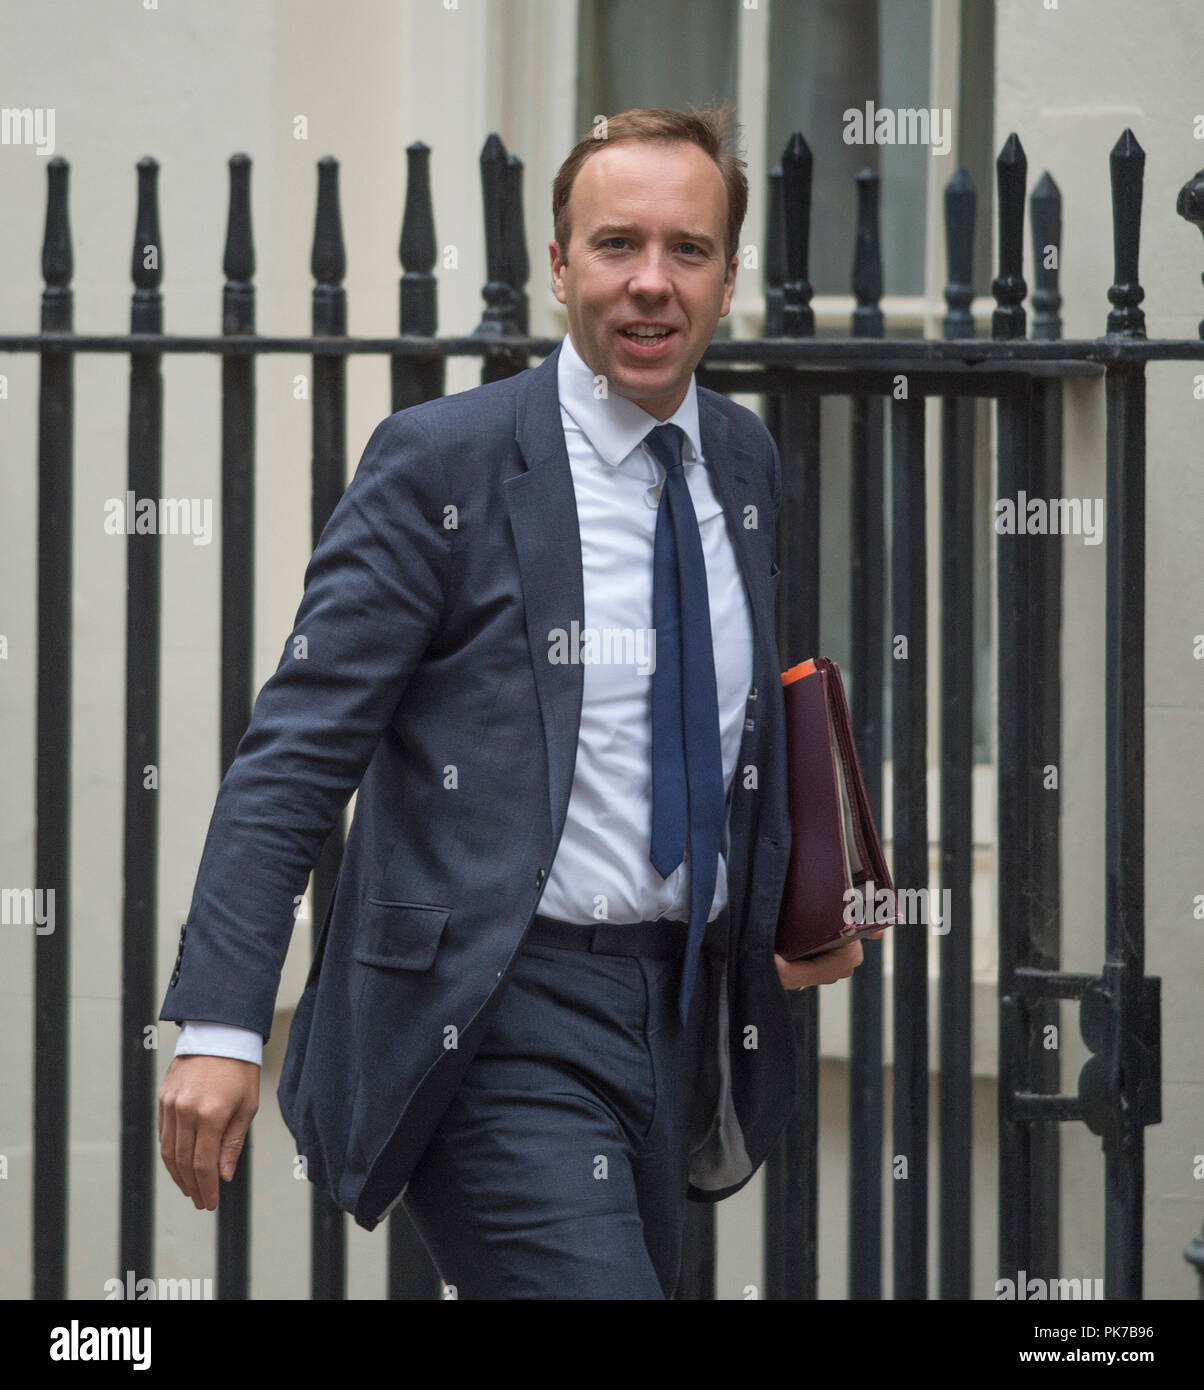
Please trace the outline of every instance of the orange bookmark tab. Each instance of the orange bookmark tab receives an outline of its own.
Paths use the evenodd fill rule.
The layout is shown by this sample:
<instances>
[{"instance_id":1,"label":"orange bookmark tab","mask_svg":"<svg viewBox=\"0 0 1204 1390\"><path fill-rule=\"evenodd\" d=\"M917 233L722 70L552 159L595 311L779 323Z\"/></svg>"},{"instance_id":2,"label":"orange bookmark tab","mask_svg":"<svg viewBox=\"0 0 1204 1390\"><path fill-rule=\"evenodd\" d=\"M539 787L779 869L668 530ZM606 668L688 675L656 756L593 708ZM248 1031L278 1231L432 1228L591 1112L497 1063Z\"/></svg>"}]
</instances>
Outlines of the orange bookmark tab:
<instances>
[{"instance_id":1,"label":"orange bookmark tab","mask_svg":"<svg viewBox=\"0 0 1204 1390\"><path fill-rule=\"evenodd\" d=\"M797 665L782 673L781 678L783 687L807 676L814 674L816 670L814 660L812 659Z\"/></svg>"}]
</instances>

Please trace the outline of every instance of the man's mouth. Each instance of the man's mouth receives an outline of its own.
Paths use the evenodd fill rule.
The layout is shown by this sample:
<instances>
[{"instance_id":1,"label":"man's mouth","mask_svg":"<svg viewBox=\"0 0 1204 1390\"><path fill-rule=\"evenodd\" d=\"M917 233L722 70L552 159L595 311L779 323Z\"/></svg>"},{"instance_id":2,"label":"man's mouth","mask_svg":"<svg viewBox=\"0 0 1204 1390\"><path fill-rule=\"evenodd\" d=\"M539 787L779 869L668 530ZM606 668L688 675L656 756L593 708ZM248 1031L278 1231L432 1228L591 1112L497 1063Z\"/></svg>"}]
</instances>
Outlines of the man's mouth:
<instances>
[{"instance_id":1,"label":"man's mouth","mask_svg":"<svg viewBox=\"0 0 1204 1390\"><path fill-rule=\"evenodd\" d=\"M636 323L620 330L621 335L630 341L642 345L654 345L660 343L677 331L664 325Z\"/></svg>"}]
</instances>

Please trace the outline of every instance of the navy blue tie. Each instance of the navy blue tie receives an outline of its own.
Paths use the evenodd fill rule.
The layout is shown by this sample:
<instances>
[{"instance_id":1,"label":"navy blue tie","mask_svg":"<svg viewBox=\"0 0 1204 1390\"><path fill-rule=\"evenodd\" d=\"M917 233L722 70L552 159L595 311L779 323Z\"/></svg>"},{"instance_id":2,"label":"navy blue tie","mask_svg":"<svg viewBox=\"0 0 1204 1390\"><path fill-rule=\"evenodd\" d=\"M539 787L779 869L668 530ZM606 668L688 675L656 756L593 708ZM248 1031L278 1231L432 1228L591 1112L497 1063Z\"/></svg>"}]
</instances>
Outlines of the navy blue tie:
<instances>
[{"instance_id":1,"label":"navy blue tie","mask_svg":"<svg viewBox=\"0 0 1204 1390\"><path fill-rule=\"evenodd\" d=\"M700 533L681 459L683 432L677 425L656 425L644 441L666 470L655 528L653 603L655 658L652 686L652 802L651 861L662 877L668 877L682 861L688 838L690 866L689 928L680 989L680 1018L685 1027L709 912L713 902L726 806L706 569Z\"/></svg>"}]
</instances>

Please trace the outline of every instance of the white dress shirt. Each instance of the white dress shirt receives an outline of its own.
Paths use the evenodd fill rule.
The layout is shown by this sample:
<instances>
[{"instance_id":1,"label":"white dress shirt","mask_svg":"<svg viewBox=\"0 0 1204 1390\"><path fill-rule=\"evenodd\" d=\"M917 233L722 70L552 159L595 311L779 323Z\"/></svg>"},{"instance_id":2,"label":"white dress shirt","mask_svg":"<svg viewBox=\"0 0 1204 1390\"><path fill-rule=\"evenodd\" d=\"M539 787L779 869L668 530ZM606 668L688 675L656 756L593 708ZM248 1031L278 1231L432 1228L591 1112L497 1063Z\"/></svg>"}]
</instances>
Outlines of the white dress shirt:
<instances>
[{"instance_id":1,"label":"white dress shirt","mask_svg":"<svg viewBox=\"0 0 1204 1390\"><path fill-rule=\"evenodd\" d=\"M683 468L697 518L706 565L725 789L729 796L742 737L753 666L753 634L748 599L722 511L701 453L696 384L692 375L684 401L666 422L659 422L632 400L617 395L596 399L594 375L565 334L558 363L558 392L578 515L584 592L582 640L583 698L574 776L564 830L540 901L539 914L574 923L630 923L667 917L685 921L689 916L689 856L664 880L651 863L651 693L655 646L652 634L652 593L655 528L664 470L643 440L658 422L681 427ZM182 1028L175 1055L206 1053L261 1063L263 1040L259 1032L217 1023L188 1021ZM727 905L726 823L710 920Z\"/></svg>"}]
</instances>

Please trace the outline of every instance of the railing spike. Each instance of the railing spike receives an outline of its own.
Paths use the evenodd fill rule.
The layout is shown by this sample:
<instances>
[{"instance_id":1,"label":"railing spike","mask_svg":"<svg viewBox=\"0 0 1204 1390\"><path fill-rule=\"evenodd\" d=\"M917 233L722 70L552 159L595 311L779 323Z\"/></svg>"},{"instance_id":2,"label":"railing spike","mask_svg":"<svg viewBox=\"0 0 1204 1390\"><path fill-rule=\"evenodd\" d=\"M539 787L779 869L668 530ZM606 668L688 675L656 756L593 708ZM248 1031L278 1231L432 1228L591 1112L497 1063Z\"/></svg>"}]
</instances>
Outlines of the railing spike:
<instances>
[{"instance_id":1,"label":"railing spike","mask_svg":"<svg viewBox=\"0 0 1204 1390\"><path fill-rule=\"evenodd\" d=\"M158 161L147 155L139 161L137 167L138 194L135 231L132 255L132 277L135 287L131 308L131 332L162 333L162 297L159 287L162 281L163 251L160 234L157 192Z\"/></svg>"},{"instance_id":2,"label":"railing spike","mask_svg":"<svg viewBox=\"0 0 1204 1390\"><path fill-rule=\"evenodd\" d=\"M516 198L521 205L521 162L513 163L500 137L494 132L486 139L480 159L485 229L487 279L481 293L487 305L474 337L504 338L521 335L526 318L525 294L518 287L518 275L526 261L525 251L519 254L515 242L522 233L521 206L515 207ZM508 375L515 364L499 359L487 360L483 368L483 380L491 380L500 375Z\"/></svg>"},{"instance_id":3,"label":"railing spike","mask_svg":"<svg viewBox=\"0 0 1204 1390\"><path fill-rule=\"evenodd\" d=\"M511 290L511 318L520 333L527 334L529 320L527 295L524 288L529 276L529 266L523 210L523 163L517 155L510 154L506 160L503 181L502 216L502 235L506 273L504 278Z\"/></svg>"},{"instance_id":4,"label":"railing spike","mask_svg":"<svg viewBox=\"0 0 1204 1390\"><path fill-rule=\"evenodd\" d=\"M944 295L948 309L943 322L944 337L951 339L974 338L975 332L971 308L973 297L972 264L977 195L972 178L965 166L959 166L946 185L944 196L945 231L948 279Z\"/></svg>"},{"instance_id":5,"label":"railing spike","mask_svg":"<svg viewBox=\"0 0 1204 1390\"><path fill-rule=\"evenodd\" d=\"M852 282L852 289L857 302L852 317L852 332L854 336L880 337L885 329L880 303L883 287L879 211L880 177L876 171L865 167L855 176L857 199L857 215Z\"/></svg>"},{"instance_id":6,"label":"railing spike","mask_svg":"<svg viewBox=\"0 0 1204 1390\"><path fill-rule=\"evenodd\" d=\"M346 271L346 260L342 231L338 184L339 162L331 155L318 160L318 190L314 234L311 255L311 272L315 282L312 294L312 314L315 333L341 335L346 333L346 294L342 284Z\"/></svg>"},{"instance_id":7,"label":"railing spike","mask_svg":"<svg viewBox=\"0 0 1204 1390\"><path fill-rule=\"evenodd\" d=\"M1108 298L1114 307L1107 319L1108 335L1145 338L1145 314L1138 306L1144 298L1144 291L1139 282L1139 245L1145 153L1131 129L1126 128L1111 151L1110 158L1113 216L1114 262L1114 284L1108 289Z\"/></svg>"},{"instance_id":8,"label":"railing spike","mask_svg":"<svg viewBox=\"0 0 1204 1390\"><path fill-rule=\"evenodd\" d=\"M251 160L245 153L232 155L228 162L229 180L229 201L226 238L222 267L227 278L223 293L222 322L225 334L249 333L254 331L254 290L253 281L255 262L251 216L250 191Z\"/></svg>"},{"instance_id":9,"label":"railing spike","mask_svg":"<svg viewBox=\"0 0 1204 1390\"><path fill-rule=\"evenodd\" d=\"M248 282L253 278L255 269L250 197L251 158L243 152L231 156L228 162L229 180L229 203L226 238L223 259L223 269L228 281Z\"/></svg>"},{"instance_id":10,"label":"railing spike","mask_svg":"<svg viewBox=\"0 0 1204 1390\"><path fill-rule=\"evenodd\" d=\"M813 289L808 279L810 219L813 163L812 153L802 133L795 131L787 142L781 160L786 271L786 278L783 288L783 314L782 335L789 337L814 337L815 326L814 313L810 305Z\"/></svg>"},{"instance_id":11,"label":"railing spike","mask_svg":"<svg viewBox=\"0 0 1204 1390\"><path fill-rule=\"evenodd\" d=\"M42 253L42 273L46 286L63 287L70 283L73 273L73 258L69 220L68 196L69 162L61 156L53 156L47 164L47 202Z\"/></svg>"},{"instance_id":12,"label":"railing spike","mask_svg":"<svg viewBox=\"0 0 1204 1390\"><path fill-rule=\"evenodd\" d=\"M65 158L55 155L49 160L47 168L47 200L42 255L42 270L44 281L41 311L42 332L71 331L73 292L70 286L73 273L73 255L70 229L68 193L69 165Z\"/></svg>"},{"instance_id":13,"label":"railing spike","mask_svg":"<svg viewBox=\"0 0 1204 1390\"><path fill-rule=\"evenodd\" d=\"M1062 232L1060 190L1049 172L1045 170L1030 196L1030 222L1032 237L1034 273L1032 335L1034 339L1056 340L1062 336L1060 309L1063 300L1058 287Z\"/></svg>"},{"instance_id":14,"label":"railing spike","mask_svg":"<svg viewBox=\"0 0 1204 1390\"><path fill-rule=\"evenodd\" d=\"M999 339L1017 339L1025 337L1026 319L1023 303L1027 288L1023 275L1023 217L1027 160L1018 136L1012 131L996 161L999 216L999 273L991 285L997 306L992 317L992 337Z\"/></svg>"},{"instance_id":15,"label":"railing spike","mask_svg":"<svg viewBox=\"0 0 1204 1390\"><path fill-rule=\"evenodd\" d=\"M424 143L416 140L407 147L407 172L406 193L399 247L399 255L403 271L399 287L400 332L434 336L437 325L437 282L433 271L437 256L437 249L430 178L430 148Z\"/></svg>"},{"instance_id":16,"label":"railing spike","mask_svg":"<svg viewBox=\"0 0 1204 1390\"><path fill-rule=\"evenodd\" d=\"M430 175L430 148L423 141L414 141L407 148L407 173L406 196L399 249L399 257L404 273L424 273L433 271L437 254Z\"/></svg>"}]
</instances>

